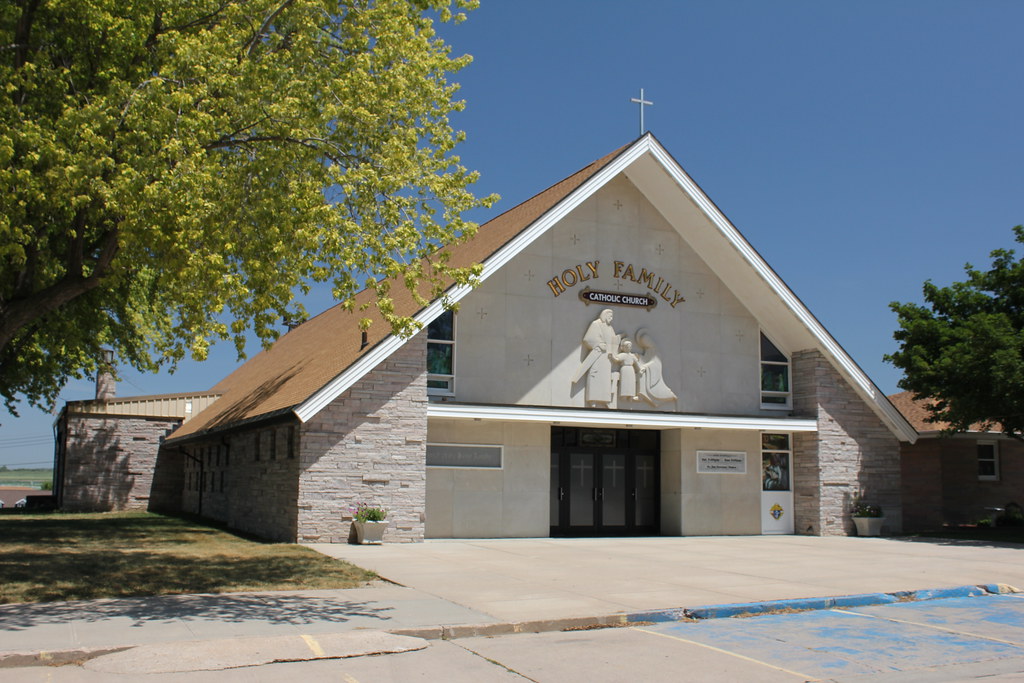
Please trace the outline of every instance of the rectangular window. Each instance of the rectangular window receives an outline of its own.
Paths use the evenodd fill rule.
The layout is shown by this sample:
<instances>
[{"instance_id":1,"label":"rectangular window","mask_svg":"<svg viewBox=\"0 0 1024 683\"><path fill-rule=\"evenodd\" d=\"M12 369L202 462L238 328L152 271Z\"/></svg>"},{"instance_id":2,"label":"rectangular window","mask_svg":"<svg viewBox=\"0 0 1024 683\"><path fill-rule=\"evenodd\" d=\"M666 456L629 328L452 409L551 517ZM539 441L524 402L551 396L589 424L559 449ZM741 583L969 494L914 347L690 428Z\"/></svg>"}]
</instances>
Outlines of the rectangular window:
<instances>
[{"instance_id":1,"label":"rectangular window","mask_svg":"<svg viewBox=\"0 0 1024 683\"><path fill-rule=\"evenodd\" d=\"M295 457L295 427L290 425L287 429L287 458L292 459Z\"/></svg>"},{"instance_id":2,"label":"rectangular window","mask_svg":"<svg viewBox=\"0 0 1024 683\"><path fill-rule=\"evenodd\" d=\"M761 369L761 404L763 408L788 409L791 405L790 374L790 360L761 332L760 339Z\"/></svg>"},{"instance_id":3,"label":"rectangular window","mask_svg":"<svg viewBox=\"0 0 1024 683\"><path fill-rule=\"evenodd\" d=\"M791 465L791 447L789 434L763 433L762 438L762 491L789 491L791 487L790 469Z\"/></svg>"},{"instance_id":4,"label":"rectangular window","mask_svg":"<svg viewBox=\"0 0 1024 683\"><path fill-rule=\"evenodd\" d=\"M997 446L996 442L979 442L976 447L978 468L978 479L985 481L999 481L999 466Z\"/></svg>"},{"instance_id":5,"label":"rectangular window","mask_svg":"<svg viewBox=\"0 0 1024 683\"><path fill-rule=\"evenodd\" d=\"M426 465L432 467L487 468L502 468L502 446L487 445L428 444L426 448Z\"/></svg>"},{"instance_id":6,"label":"rectangular window","mask_svg":"<svg viewBox=\"0 0 1024 683\"><path fill-rule=\"evenodd\" d=\"M260 452L262 436L262 432L258 431L254 434L254 461L260 461L261 454Z\"/></svg>"},{"instance_id":7,"label":"rectangular window","mask_svg":"<svg viewBox=\"0 0 1024 683\"><path fill-rule=\"evenodd\" d=\"M269 439L269 457L272 461L276 459L277 447L277 429L272 429L268 431Z\"/></svg>"},{"instance_id":8,"label":"rectangular window","mask_svg":"<svg viewBox=\"0 0 1024 683\"><path fill-rule=\"evenodd\" d=\"M450 310L445 312L427 326L427 366L428 376L427 383L428 393L450 395L454 393L454 350L455 344L454 325L454 313Z\"/></svg>"}]
</instances>

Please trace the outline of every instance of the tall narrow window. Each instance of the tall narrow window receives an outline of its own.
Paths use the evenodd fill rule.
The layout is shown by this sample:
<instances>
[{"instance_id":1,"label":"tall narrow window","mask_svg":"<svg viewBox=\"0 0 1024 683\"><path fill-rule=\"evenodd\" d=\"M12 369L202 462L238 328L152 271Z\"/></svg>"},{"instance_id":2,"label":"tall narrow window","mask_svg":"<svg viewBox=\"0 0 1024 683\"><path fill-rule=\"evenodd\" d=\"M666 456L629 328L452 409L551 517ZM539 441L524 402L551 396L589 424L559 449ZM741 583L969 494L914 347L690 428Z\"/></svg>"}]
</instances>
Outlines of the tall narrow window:
<instances>
[{"instance_id":1,"label":"tall narrow window","mask_svg":"<svg viewBox=\"0 0 1024 683\"><path fill-rule=\"evenodd\" d=\"M789 434L778 434L762 433L762 491L790 491L791 447Z\"/></svg>"},{"instance_id":2,"label":"tall narrow window","mask_svg":"<svg viewBox=\"0 0 1024 683\"><path fill-rule=\"evenodd\" d=\"M452 311L446 311L428 325L427 336L427 366L428 374L427 385L429 393L440 394L454 394L454 348L455 344L454 329L454 315Z\"/></svg>"},{"instance_id":3,"label":"tall narrow window","mask_svg":"<svg viewBox=\"0 0 1024 683\"><path fill-rule=\"evenodd\" d=\"M997 446L995 442L979 442L976 447L978 468L978 479L988 481L999 481L999 467Z\"/></svg>"},{"instance_id":4,"label":"tall narrow window","mask_svg":"<svg viewBox=\"0 0 1024 683\"><path fill-rule=\"evenodd\" d=\"M763 408L789 408L791 403L790 376L790 360L762 333L760 337L761 361L761 403Z\"/></svg>"}]
</instances>

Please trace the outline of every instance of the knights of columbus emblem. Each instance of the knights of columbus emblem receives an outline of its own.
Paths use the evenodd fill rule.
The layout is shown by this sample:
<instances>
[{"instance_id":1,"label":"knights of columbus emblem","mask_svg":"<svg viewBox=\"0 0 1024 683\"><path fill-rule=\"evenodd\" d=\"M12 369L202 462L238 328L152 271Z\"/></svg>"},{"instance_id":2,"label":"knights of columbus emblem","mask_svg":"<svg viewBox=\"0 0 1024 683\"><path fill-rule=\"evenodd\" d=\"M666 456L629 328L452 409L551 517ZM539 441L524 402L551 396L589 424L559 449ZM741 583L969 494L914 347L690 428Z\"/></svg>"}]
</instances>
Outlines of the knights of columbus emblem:
<instances>
[{"instance_id":1,"label":"knights of columbus emblem","mask_svg":"<svg viewBox=\"0 0 1024 683\"><path fill-rule=\"evenodd\" d=\"M770 514L775 520L779 520L784 513L783 508L777 503L772 506L770 510Z\"/></svg>"}]
</instances>

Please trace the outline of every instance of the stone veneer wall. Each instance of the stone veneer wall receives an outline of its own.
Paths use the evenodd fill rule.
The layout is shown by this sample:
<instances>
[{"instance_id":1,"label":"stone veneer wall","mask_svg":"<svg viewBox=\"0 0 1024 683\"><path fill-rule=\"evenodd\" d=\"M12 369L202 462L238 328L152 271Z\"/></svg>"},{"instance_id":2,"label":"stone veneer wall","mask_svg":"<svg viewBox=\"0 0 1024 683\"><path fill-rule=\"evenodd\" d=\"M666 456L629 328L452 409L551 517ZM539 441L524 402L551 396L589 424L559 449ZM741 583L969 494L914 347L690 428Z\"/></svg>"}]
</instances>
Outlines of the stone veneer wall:
<instances>
[{"instance_id":1,"label":"stone veneer wall","mask_svg":"<svg viewBox=\"0 0 1024 683\"><path fill-rule=\"evenodd\" d=\"M797 532L824 535L850 535L855 532L850 510L854 500L861 495L870 503L882 506L886 519L882 530L891 533L902 531L901 484L899 442L867 404L816 349L792 354L794 409L795 415L815 417L819 426L816 433L799 435L795 440L794 464L795 522Z\"/></svg>"},{"instance_id":2,"label":"stone veneer wall","mask_svg":"<svg viewBox=\"0 0 1024 683\"><path fill-rule=\"evenodd\" d=\"M425 333L421 332L313 418L301 427L298 503L298 540L304 542L348 542L350 533L352 509L360 502L387 507L389 525L384 537L385 542L421 541L424 536L426 490L425 485L425 457L427 433L426 350Z\"/></svg>"},{"instance_id":3,"label":"stone veneer wall","mask_svg":"<svg viewBox=\"0 0 1024 683\"><path fill-rule=\"evenodd\" d=\"M67 416L67 438L63 466L60 470L61 481L55 483L61 493L61 508L68 511L98 511L140 509L148 509L157 452L165 436L180 424L180 420L154 419L132 417L71 414Z\"/></svg>"}]
</instances>

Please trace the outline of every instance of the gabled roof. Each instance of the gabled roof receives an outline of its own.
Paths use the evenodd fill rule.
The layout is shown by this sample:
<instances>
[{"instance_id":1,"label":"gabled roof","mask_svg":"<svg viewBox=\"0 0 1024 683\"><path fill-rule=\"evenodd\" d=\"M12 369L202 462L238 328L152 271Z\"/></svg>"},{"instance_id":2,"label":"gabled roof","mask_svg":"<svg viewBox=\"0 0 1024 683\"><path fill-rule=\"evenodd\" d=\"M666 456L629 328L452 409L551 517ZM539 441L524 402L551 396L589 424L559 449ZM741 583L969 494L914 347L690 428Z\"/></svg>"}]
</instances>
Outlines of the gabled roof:
<instances>
[{"instance_id":1,"label":"gabled roof","mask_svg":"<svg viewBox=\"0 0 1024 683\"><path fill-rule=\"evenodd\" d=\"M606 156L487 223L470 240L447 248L452 266L483 265L481 280L485 280L618 174L624 174L671 223L678 226L697 219L714 227L685 234L685 238L715 272L728 275L727 284L760 321L773 321L773 336L792 349L818 348L899 439L913 442L918 434L666 150L650 133ZM223 397L173 434L172 440L188 438L242 423L292 413L300 420L307 421L405 343L381 319L374 320L364 345L357 322L361 315L336 306L291 331L212 388ZM422 309L403 287L395 287L395 311L427 324L444 310L440 299ZM445 294L455 303L471 291L467 286L453 286ZM357 307L375 295L370 290L356 296Z\"/></svg>"},{"instance_id":2,"label":"gabled roof","mask_svg":"<svg viewBox=\"0 0 1024 683\"><path fill-rule=\"evenodd\" d=\"M934 399L930 398L915 399L913 391L905 391L887 397L917 431L923 434L936 434L949 428L949 423L940 421L936 422L930 421L931 414L928 407L934 403ZM1002 435L1000 423L992 424L975 423L971 425L968 433L987 434L997 436Z\"/></svg>"},{"instance_id":3,"label":"gabled roof","mask_svg":"<svg viewBox=\"0 0 1024 683\"><path fill-rule=\"evenodd\" d=\"M171 440L196 436L240 423L294 412L305 422L407 341L390 333L390 326L379 317L374 306L364 312L357 312L361 304L372 300L376 293L365 289L357 295L354 311L348 311L337 305L288 332L271 347L246 362L210 390L221 395L219 400L173 433ZM556 184L482 225L470 240L447 247L450 265L460 267L486 262L528 226L532 225L598 172L626 146L588 165ZM425 325L444 310L439 300L423 310L404 286L392 288L396 315L414 316ZM372 319L365 345L357 322L366 315ZM469 290L463 287L458 294L449 292L455 302Z\"/></svg>"}]
</instances>

